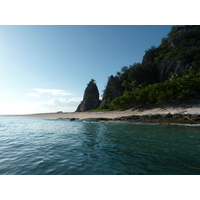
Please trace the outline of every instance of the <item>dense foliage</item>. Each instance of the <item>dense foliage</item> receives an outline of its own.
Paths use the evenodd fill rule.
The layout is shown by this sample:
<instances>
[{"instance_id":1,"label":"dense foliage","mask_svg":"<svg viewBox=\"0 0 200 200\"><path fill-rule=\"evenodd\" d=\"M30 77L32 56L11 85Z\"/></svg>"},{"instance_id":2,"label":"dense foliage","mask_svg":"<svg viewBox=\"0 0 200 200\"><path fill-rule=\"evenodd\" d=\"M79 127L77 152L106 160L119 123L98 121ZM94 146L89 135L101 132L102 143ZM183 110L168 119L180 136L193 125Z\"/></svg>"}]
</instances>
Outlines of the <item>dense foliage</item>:
<instances>
[{"instance_id":1,"label":"dense foliage","mask_svg":"<svg viewBox=\"0 0 200 200\"><path fill-rule=\"evenodd\" d=\"M200 53L199 55L200 49L200 26L173 26L172 29L168 35L168 38L164 38L162 39L162 43L156 51L156 55L155 57L156 63L158 63L163 59L167 57L169 57L173 58L173 62L175 63L180 60L183 60L188 63L191 63L196 70L200 69ZM169 43L171 43L173 48L169 48Z\"/></svg>"},{"instance_id":2,"label":"dense foliage","mask_svg":"<svg viewBox=\"0 0 200 200\"><path fill-rule=\"evenodd\" d=\"M148 85L148 86L142 89L139 88L132 91L127 91L120 97L116 98L112 101L110 105L110 109L116 110L117 109L126 109L135 105L141 105L158 104L172 102L176 100L187 100L195 98L199 98L200 94L200 73L190 73L190 74L183 76L179 78L168 80L162 83L157 83L152 85Z\"/></svg>"},{"instance_id":3,"label":"dense foliage","mask_svg":"<svg viewBox=\"0 0 200 200\"><path fill-rule=\"evenodd\" d=\"M140 63L134 63L134 64L129 66L129 67L124 66L121 70L121 72L117 72L117 76L119 77L120 81L130 83L130 84L133 82L137 83L139 85L148 86L146 85L152 84L159 81L158 80L156 76L155 77L156 72L156 68L152 65L150 64L146 64L144 65ZM127 87L127 90L132 90L132 87Z\"/></svg>"}]
</instances>

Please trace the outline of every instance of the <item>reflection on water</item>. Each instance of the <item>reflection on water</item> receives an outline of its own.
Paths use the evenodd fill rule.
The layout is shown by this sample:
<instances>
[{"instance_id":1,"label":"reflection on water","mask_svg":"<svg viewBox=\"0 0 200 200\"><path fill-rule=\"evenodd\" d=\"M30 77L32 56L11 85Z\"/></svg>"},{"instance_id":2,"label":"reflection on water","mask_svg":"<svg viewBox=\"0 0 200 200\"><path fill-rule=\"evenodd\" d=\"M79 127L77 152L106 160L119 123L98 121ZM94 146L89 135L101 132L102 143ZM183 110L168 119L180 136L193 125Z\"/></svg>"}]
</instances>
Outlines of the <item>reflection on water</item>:
<instances>
[{"instance_id":1,"label":"reflection on water","mask_svg":"<svg viewBox=\"0 0 200 200\"><path fill-rule=\"evenodd\" d=\"M0 174L95 174L200 174L200 127L196 127L169 125L148 125L96 123L71 122L59 120L29 119L27 118L0 118Z\"/></svg>"}]
</instances>

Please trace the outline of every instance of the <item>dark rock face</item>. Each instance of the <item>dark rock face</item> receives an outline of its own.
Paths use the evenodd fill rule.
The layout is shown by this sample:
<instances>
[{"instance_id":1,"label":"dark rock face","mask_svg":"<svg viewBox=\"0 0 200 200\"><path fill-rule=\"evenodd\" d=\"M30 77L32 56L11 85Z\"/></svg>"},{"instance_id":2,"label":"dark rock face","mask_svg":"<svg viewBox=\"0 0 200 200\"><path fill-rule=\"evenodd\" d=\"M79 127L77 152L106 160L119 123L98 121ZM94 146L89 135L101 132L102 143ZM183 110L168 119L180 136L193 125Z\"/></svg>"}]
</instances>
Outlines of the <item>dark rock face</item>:
<instances>
[{"instance_id":1,"label":"dark rock face","mask_svg":"<svg viewBox=\"0 0 200 200\"><path fill-rule=\"evenodd\" d=\"M175 66L176 65L172 64L171 58L169 57L165 57L167 58L164 58L158 66L159 77L158 77L160 82L162 82L166 80L170 77L170 74L174 72L175 68Z\"/></svg>"},{"instance_id":2,"label":"dark rock face","mask_svg":"<svg viewBox=\"0 0 200 200\"><path fill-rule=\"evenodd\" d=\"M124 87L122 87L122 83L121 82L117 76L113 77L115 76L110 76L110 77L106 86L106 89L104 91L103 98L101 103L101 107L103 105L108 105L113 99L122 95L124 90Z\"/></svg>"},{"instance_id":3,"label":"dark rock face","mask_svg":"<svg viewBox=\"0 0 200 200\"><path fill-rule=\"evenodd\" d=\"M178 37L176 37L171 39L170 38L169 42L172 47L175 47L179 42L180 44L181 39Z\"/></svg>"},{"instance_id":4,"label":"dark rock face","mask_svg":"<svg viewBox=\"0 0 200 200\"><path fill-rule=\"evenodd\" d=\"M87 86L85 90L83 100L78 107L76 111L77 112L82 112L95 109L99 107L101 101L99 99L99 92L97 87L94 81L95 80L91 80Z\"/></svg>"},{"instance_id":5,"label":"dark rock face","mask_svg":"<svg viewBox=\"0 0 200 200\"><path fill-rule=\"evenodd\" d=\"M177 63L173 63L171 57L165 57L158 65L158 79L161 83L162 82L169 79L170 75L174 73L178 75L179 77L183 75L183 72L189 72L193 69L192 65L183 61L178 61Z\"/></svg>"},{"instance_id":6,"label":"dark rock face","mask_svg":"<svg viewBox=\"0 0 200 200\"><path fill-rule=\"evenodd\" d=\"M178 61L175 69L175 73L179 76L181 76L182 75L185 70L185 72L189 72L193 69L192 65L188 64L183 61L179 61L179 63Z\"/></svg>"}]
</instances>

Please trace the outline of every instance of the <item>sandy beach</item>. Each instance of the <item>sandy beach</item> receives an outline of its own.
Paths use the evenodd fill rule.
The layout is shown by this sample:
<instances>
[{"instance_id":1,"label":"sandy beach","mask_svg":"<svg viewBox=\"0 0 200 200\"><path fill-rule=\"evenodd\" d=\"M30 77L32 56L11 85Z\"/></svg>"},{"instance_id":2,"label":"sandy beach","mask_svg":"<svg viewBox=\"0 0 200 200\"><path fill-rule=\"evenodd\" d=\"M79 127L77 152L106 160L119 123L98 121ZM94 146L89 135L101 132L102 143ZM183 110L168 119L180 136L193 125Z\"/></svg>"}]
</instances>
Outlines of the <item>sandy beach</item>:
<instances>
[{"instance_id":1,"label":"sandy beach","mask_svg":"<svg viewBox=\"0 0 200 200\"><path fill-rule=\"evenodd\" d=\"M191 104L172 105L152 106L140 106L136 107L123 111L113 111L93 112L72 112L52 113L38 113L34 114L18 115L13 115L13 117L25 117L44 118L77 118L81 119L94 118L108 118L112 119L125 116L138 115L140 116L143 115L166 114L170 113L173 114L199 114L200 116L200 103L195 103L197 104Z\"/></svg>"}]
</instances>

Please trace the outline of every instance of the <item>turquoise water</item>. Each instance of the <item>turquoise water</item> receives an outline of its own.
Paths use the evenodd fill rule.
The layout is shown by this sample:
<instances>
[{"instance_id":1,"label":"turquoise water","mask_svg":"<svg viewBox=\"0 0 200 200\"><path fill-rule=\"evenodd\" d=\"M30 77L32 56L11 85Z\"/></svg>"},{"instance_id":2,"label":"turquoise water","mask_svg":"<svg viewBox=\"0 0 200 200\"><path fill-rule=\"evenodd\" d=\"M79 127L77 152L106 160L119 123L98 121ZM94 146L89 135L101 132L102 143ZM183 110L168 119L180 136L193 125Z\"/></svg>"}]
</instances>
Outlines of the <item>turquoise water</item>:
<instances>
[{"instance_id":1,"label":"turquoise water","mask_svg":"<svg viewBox=\"0 0 200 200\"><path fill-rule=\"evenodd\" d=\"M128 174L160 175L164 174L169 175L189 174L200 175L200 126L168 125L134 124L99 123L79 122L72 122L60 120L28 118L0 118L0 174L25 175L77 175L116 175L120 174L124 175Z\"/></svg>"}]
</instances>

